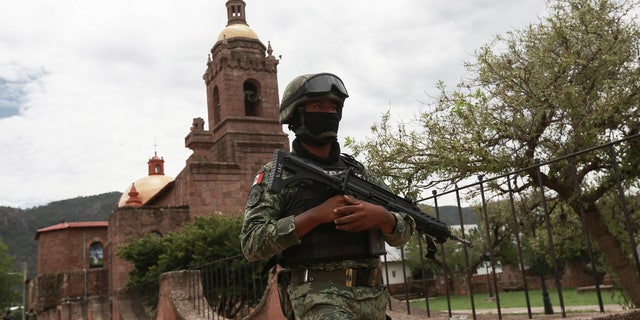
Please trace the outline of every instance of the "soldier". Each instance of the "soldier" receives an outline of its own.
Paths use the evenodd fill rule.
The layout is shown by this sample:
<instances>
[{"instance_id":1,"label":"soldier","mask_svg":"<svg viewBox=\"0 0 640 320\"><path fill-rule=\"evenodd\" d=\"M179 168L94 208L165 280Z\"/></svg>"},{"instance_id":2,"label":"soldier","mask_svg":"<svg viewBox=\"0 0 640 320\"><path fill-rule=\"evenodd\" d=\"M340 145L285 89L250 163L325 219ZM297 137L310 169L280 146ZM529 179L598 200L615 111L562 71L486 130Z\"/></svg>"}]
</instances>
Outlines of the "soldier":
<instances>
[{"instance_id":1,"label":"soldier","mask_svg":"<svg viewBox=\"0 0 640 320\"><path fill-rule=\"evenodd\" d=\"M273 259L284 268L278 275L280 297L284 312L288 319L327 319L385 319L386 304L390 295L381 282L380 255L385 253L384 242L397 247L407 242L415 229L415 220L403 213L390 212L383 207L340 194L319 183L310 182L286 188L276 194L268 193L266 183L271 167L270 162L259 171L249 194L241 236L242 250L248 260L260 260ZM310 161L328 171L354 170L359 176L378 185L383 185L367 173L363 165L350 156L341 154L337 136L338 126L341 119L344 101L349 96L341 79L330 73L299 75L286 87L280 107L280 123L285 124L297 135L292 144L292 154Z\"/></svg>"}]
</instances>

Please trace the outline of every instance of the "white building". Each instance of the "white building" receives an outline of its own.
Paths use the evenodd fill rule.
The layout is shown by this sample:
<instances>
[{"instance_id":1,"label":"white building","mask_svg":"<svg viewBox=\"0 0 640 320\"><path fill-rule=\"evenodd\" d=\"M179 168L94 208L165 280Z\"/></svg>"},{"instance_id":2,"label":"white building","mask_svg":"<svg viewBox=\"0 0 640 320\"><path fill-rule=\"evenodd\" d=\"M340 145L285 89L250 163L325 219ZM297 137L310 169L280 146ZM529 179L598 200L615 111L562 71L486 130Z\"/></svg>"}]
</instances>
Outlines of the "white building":
<instances>
[{"instance_id":1,"label":"white building","mask_svg":"<svg viewBox=\"0 0 640 320\"><path fill-rule=\"evenodd\" d=\"M407 278L407 282L411 280L411 274L409 266L405 263L403 272L403 263L402 259L401 250L397 248L385 244L386 248L386 264L385 261L385 256L381 256L381 260L383 268L382 271L382 276L383 280L386 285L400 284L405 283L404 279Z\"/></svg>"}]
</instances>

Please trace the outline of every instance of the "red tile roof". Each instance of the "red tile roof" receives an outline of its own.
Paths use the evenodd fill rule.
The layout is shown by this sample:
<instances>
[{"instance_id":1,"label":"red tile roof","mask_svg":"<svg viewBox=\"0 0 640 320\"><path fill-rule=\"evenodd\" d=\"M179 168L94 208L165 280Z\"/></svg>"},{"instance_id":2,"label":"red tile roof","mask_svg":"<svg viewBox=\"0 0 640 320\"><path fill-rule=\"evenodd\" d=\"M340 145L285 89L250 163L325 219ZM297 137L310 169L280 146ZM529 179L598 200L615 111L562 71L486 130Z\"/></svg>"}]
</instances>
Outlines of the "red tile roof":
<instances>
[{"instance_id":1,"label":"red tile roof","mask_svg":"<svg viewBox=\"0 0 640 320\"><path fill-rule=\"evenodd\" d=\"M108 227L108 221L94 221L92 222L63 222L44 228L38 229L35 238L37 239L40 233L46 232L66 229L71 228L89 228L104 227L104 228Z\"/></svg>"}]
</instances>

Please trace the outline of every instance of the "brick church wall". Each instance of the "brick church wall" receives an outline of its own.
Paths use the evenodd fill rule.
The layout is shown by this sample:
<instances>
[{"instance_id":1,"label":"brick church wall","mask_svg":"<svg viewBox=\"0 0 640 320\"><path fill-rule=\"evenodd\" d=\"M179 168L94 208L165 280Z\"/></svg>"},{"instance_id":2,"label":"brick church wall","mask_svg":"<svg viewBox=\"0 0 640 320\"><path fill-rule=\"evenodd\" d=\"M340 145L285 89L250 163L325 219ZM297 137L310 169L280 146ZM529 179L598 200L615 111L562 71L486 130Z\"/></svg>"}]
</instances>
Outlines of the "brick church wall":
<instances>
[{"instance_id":1,"label":"brick church wall","mask_svg":"<svg viewBox=\"0 0 640 320\"><path fill-rule=\"evenodd\" d=\"M170 203L181 197L188 203L192 217L213 214L240 215L243 211L249 191L256 174L263 165L271 161L275 149L283 149L288 150L288 145L271 141L257 142L249 140L235 141L234 162L188 162L187 166L178 176L172 190L171 199L165 199L163 203Z\"/></svg>"},{"instance_id":2,"label":"brick church wall","mask_svg":"<svg viewBox=\"0 0 640 320\"><path fill-rule=\"evenodd\" d=\"M73 302L86 300L87 297L98 296L104 294L106 288L108 288L108 270L104 268L96 268L94 269L89 269L85 272L82 270L78 270L40 274L33 279L31 285L35 290L31 289L34 294L30 297L31 300L30 307L39 312L46 310L55 309L60 302Z\"/></svg>"},{"instance_id":3,"label":"brick church wall","mask_svg":"<svg viewBox=\"0 0 640 320\"><path fill-rule=\"evenodd\" d=\"M183 226L190 221L189 212L188 208L184 207L140 207L138 208L126 207L116 209L109 217L109 237L111 241L111 245L108 252L112 262L110 266L112 277L111 290L115 291L125 287L128 279L128 273L133 269L133 265L129 262L117 256L117 249L125 246L131 243L136 239L140 238L152 233L164 234L170 231L178 231Z\"/></svg>"},{"instance_id":4,"label":"brick church wall","mask_svg":"<svg viewBox=\"0 0 640 320\"><path fill-rule=\"evenodd\" d=\"M84 268L89 268L89 248L92 242L100 242L104 246L107 242L107 226L102 227L78 228L68 228L39 233L38 236L38 274L45 273L60 272L72 270L80 270Z\"/></svg>"}]
</instances>

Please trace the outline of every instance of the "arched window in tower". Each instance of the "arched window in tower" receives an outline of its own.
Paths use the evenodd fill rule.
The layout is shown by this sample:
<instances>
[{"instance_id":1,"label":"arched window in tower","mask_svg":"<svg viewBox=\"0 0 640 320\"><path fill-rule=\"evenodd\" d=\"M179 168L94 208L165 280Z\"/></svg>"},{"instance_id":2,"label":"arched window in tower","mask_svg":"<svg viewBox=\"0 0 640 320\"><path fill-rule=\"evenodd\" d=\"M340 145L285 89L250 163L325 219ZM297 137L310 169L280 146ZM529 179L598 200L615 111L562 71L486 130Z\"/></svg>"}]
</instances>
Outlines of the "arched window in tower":
<instances>
[{"instance_id":1,"label":"arched window in tower","mask_svg":"<svg viewBox=\"0 0 640 320\"><path fill-rule=\"evenodd\" d=\"M161 166L160 164L156 164L154 168L154 172L157 174L158 174L162 173Z\"/></svg>"},{"instance_id":2,"label":"arched window in tower","mask_svg":"<svg viewBox=\"0 0 640 320\"><path fill-rule=\"evenodd\" d=\"M218 124L221 120L220 118L221 116L221 112L220 97L219 93L218 88L216 85L213 90L213 107L214 125Z\"/></svg>"},{"instance_id":3,"label":"arched window in tower","mask_svg":"<svg viewBox=\"0 0 640 320\"><path fill-rule=\"evenodd\" d=\"M103 245L99 242L94 242L90 245L89 249L90 263L89 262L90 268L98 268L103 267Z\"/></svg>"},{"instance_id":4,"label":"arched window in tower","mask_svg":"<svg viewBox=\"0 0 640 320\"><path fill-rule=\"evenodd\" d=\"M244 94L245 116L261 116L260 107L260 96L259 91L255 83L251 81L246 81L243 86Z\"/></svg>"}]
</instances>

